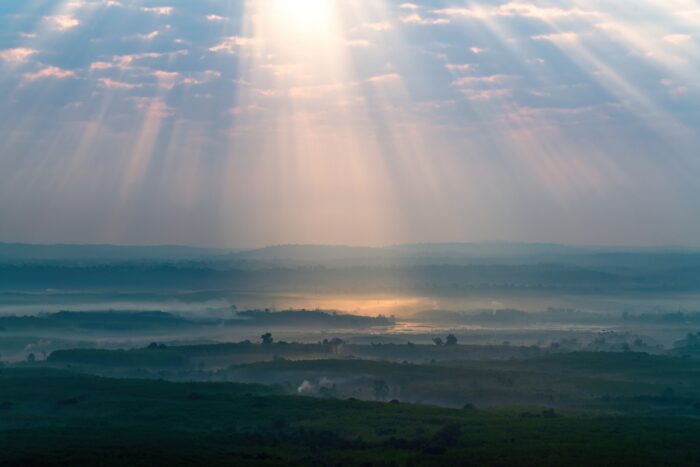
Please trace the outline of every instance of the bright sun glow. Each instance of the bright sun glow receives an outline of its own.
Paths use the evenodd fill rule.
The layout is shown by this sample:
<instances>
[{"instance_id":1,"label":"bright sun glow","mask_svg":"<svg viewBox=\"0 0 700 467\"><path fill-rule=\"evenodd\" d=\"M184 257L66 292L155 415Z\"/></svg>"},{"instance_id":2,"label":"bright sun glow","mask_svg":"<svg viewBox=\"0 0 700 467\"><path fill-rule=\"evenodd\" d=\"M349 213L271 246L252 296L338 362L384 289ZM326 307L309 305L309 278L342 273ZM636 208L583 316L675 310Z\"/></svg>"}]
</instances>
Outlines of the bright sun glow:
<instances>
[{"instance_id":1,"label":"bright sun glow","mask_svg":"<svg viewBox=\"0 0 700 467\"><path fill-rule=\"evenodd\" d=\"M301 1L295 0L273 0L274 7L273 8L275 13L278 18L286 23L287 27L302 29L322 29L327 27L326 22L330 20L334 8L332 1L326 0L305 0Z\"/></svg>"}]
</instances>

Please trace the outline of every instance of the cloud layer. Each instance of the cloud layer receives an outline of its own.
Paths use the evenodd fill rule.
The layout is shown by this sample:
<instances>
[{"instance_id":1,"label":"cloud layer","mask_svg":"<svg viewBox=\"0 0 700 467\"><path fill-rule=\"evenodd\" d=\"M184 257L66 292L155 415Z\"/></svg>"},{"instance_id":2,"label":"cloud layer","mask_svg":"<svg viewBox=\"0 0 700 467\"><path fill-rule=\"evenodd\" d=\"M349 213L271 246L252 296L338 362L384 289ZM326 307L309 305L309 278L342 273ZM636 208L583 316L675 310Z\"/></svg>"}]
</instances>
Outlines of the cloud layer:
<instances>
[{"instance_id":1,"label":"cloud layer","mask_svg":"<svg viewBox=\"0 0 700 467\"><path fill-rule=\"evenodd\" d=\"M700 64L700 16L693 0L643 0L630 9L611 2L432 1L416 2L288 0L170 2L145 0L8 0L0 8L0 89L6 97L0 112L0 241L182 243L227 246L248 246L288 242L373 244L428 241L514 240L628 244L699 244L700 240Z\"/></svg>"}]
</instances>

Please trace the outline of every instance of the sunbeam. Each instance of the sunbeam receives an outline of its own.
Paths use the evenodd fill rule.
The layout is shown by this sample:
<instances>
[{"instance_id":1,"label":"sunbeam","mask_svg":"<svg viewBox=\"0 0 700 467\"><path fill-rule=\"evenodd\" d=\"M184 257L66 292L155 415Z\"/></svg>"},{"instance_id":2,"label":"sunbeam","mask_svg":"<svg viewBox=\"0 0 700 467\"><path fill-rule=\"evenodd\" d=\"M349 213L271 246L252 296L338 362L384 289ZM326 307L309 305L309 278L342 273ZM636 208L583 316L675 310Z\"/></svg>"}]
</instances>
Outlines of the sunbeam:
<instances>
[{"instance_id":1,"label":"sunbeam","mask_svg":"<svg viewBox=\"0 0 700 467\"><path fill-rule=\"evenodd\" d=\"M602 2L578 2L566 5L513 2L398 3L381 1L279 0L226 3L210 0L195 5L96 1L36 2L6 6L0 58L3 74L0 85L8 97L1 128L5 151L0 162L5 227L9 238L27 229L27 219L10 199L20 199L46 226L30 230L35 239L55 227L68 239L79 228L83 239L184 242L249 246L277 242L379 244L402 241L475 240L497 237L564 241L591 223L610 226L595 242L634 237L640 243L663 241L664 232L641 214L649 203L663 209L666 223L686 222L688 242L700 223L691 213L700 165L694 150L698 145L699 51L693 2L643 1L634 12ZM656 187L656 198L641 196L643 185ZM147 206L161 205L159 215L146 215ZM94 219L85 226L60 219ZM600 203L613 196L625 203ZM183 220L194 215L197 225Z\"/></svg>"},{"instance_id":2,"label":"sunbeam","mask_svg":"<svg viewBox=\"0 0 700 467\"><path fill-rule=\"evenodd\" d=\"M687 0L0 0L0 465L177 465L444 465L700 466L700 181L700 2Z\"/></svg>"}]
</instances>

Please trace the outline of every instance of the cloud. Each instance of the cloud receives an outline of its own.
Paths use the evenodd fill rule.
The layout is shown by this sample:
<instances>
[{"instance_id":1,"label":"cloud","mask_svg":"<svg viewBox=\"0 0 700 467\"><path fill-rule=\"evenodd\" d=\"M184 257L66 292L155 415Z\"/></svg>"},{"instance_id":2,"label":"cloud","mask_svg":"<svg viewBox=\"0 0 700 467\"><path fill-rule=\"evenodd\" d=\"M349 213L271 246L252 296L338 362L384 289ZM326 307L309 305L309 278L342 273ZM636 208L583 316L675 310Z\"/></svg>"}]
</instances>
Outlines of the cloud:
<instances>
[{"instance_id":1,"label":"cloud","mask_svg":"<svg viewBox=\"0 0 700 467\"><path fill-rule=\"evenodd\" d=\"M264 97L274 97L278 95L279 91L275 89L265 88L253 88L254 92Z\"/></svg>"},{"instance_id":2,"label":"cloud","mask_svg":"<svg viewBox=\"0 0 700 467\"><path fill-rule=\"evenodd\" d=\"M113 56L111 62L106 62L102 61L93 63L90 68L91 71L108 69L111 68L120 68L124 69L129 67L134 61L143 58L158 58L163 55L159 53L145 53L143 54L132 54Z\"/></svg>"},{"instance_id":3,"label":"cloud","mask_svg":"<svg viewBox=\"0 0 700 467\"><path fill-rule=\"evenodd\" d=\"M671 79L666 78L661 80L660 79L660 84L666 89L668 93L675 97L683 96L688 93L688 87L683 85L678 84L677 82Z\"/></svg>"},{"instance_id":4,"label":"cloud","mask_svg":"<svg viewBox=\"0 0 700 467\"><path fill-rule=\"evenodd\" d=\"M470 7L466 8L458 7L445 8L433 10L434 14L452 19L464 18L481 19L486 19L496 17L519 17L534 18L549 21L560 18L573 17L595 17L600 16L599 12L574 8L544 7L529 3L521 2L510 2L505 4L494 7Z\"/></svg>"},{"instance_id":5,"label":"cloud","mask_svg":"<svg viewBox=\"0 0 700 467\"><path fill-rule=\"evenodd\" d=\"M424 25L440 25L447 24L450 22L446 19L442 18L426 18L417 13L412 13L410 14L403 15L400 17L400 21L407 24Z\"/></svg>"},{"instance_id":6,"label":"cloud","mask_svg":"<svg viewBox=\"0 0 700 467\"><path fill-rule=\"evenodd\" d=\"M447 17L451 19L460 18L487 18L494 15L492 9L490 14L489 10L478 8L468 8L452 7L450 8L446 8L434 10L432 12L438 15ZM449 22L445 18L444 21Z\"/></svg>"},{"instance_id":7,"label":"cloud","mask_svg":"<svg viewBox=\"0 0 700 467\"><path fill-rule=\"evenodd\" d=\"M175 114L175 109L164 102L161 98L153 97L135 97L133 99L137 108L144 111L148 117L152 117L161 119L170 117Z\"/></svg>"},{"instance_id":8,"label":"cloud","mask_svg":"<svg viewBox=\"0 0 700 467\"><path fill-rule=\"evenodd\" d=\"M42 155L50 144L57 172L44 168L24 199L11 193L19 213L10 225L27 218L25 201L42 201L32 190L54 185L56 173L72 162L84 121L107 130L91 133L82 147L86 154L114 151L101 175L86 172L86 193L113 192L130 156L120 144L111 144L112 130L137 152L143 168L143 189L128 190L129 206L149 206L150 195L194 208L202 221L224 217L209 205L212 198L243 199L236 194L249 192L257 177L247 175L228 183L226 176L234 173L230 141L220 135L251 129L250 136L236 140L235 151L243 157L264 155L244 167L251 174L285 161L276 154L312 149L307 162L326 164L322 151L330 147L341 151L328 165L343 178L320 182L355 198L379 200L400 226L388 231L402 233L403 216L410 215L405 225L440 225L436 204L444 207L449 228L425 229L427 235L457 237L456 231L469 232L467 217L480 227L494 217L495 231L532 228L473 200L474 212L456 200L472 200L481 187L502 186L495 204L509 200L551 208L560 198L547 199L547 189L531 173L548 170L535 154L552 152L558 160L596 157L626 170L630 191L619 194L633 199L649 181L641 170L658 171L662 193L682 193L672 207L692 221L692 201L700 196L696 182L697 122L700 73L694 65L700 42L698 6L693 17L681 11L691 9L695 0L652 0L628 7L611 2L569 2L549 0L401 0L395 3L364 0L368 7L356 12L347 2L320 0L325 11L299 18L281 16L270 0L244 0L232 9L215 2L159 0L55 0L45 9L21 0L0 15L10 26L0 44L0 85L8 97L2 118L26 122L4 150ZM146 114L183 118L183 132L152 126L142 144ZM112 220L114 203L109 201L85 212L89 225L112 225L89 217ZM188 229L165 217L150 221L168 225L148 238L134 234L133 240L144 241ZM535 135L520 148L505 140L511 128L525 128ZM307 193L326 193L311 180L292 180L286 186L272 186L282 194L311 183ZM158 179L161 165L186 182L184 193ZM607 100L625 105L603 120L604 112L584 109ZM47 188L47 198L63 209L75 209L71 199ZM417 182L436 195L420 204L411 197ZM1 156L0 178L23 167ZM523 170L523 183L514 189L509 182L513 166ZM605 225L611 218L585 216L577 225ZM204 165L190 156L200 150L217 155ZM51 235L52 225L19 233L25 236ZM657 155L671 150L678 164L664 165ZM126 222L142 222L141 215L123 219L124 232L137 232ZM177 241L217 242L197 233ZM315 116L308 122L292 120L299 111ZM307 192L290 201L289 210L298 209ZM574 208L551 218L568 228L566 215ZM377 170L356 184L353 177L364 177L364 164ZM72 190L80 170L61 183ZM240 225L257 225L256 220L241 214ZM306 144L307 132L319 135L318 144ZM220 225L202 231L234 234ZM261 187L263 204L275 198ZM83 102L80 112L70 111L71 102ZM278 0L303 8L304 1ZM167 216L188 218L174 208ZM278 237L269 236L251 242L278 241ZM387 239L366 237L358 241L381 242ZM397 202L381 199L395 191ZM227 216L239 220L237 206ZM599 208L597 204L581 211L585 214ZM426 239L410 232L410 241ZM399 157L407 149L415 158ZM536 133L543 124L550 133ZM419 169L404 164L420 161ZM381 155L383 165L371 165ZM552 169L551 179L563 179ZM268 205L251 207L256 213ZM669 188L667 179L679 180Z\"/></svg>"},{"instance_id":9,"label":"cloud","mask_svg":"<svg viewBox=\"0 0 700 467\"><path fill-rule=\"evenodd\" d=\"M684 44L692 39L692 35L688 34L670 34L672 35L667 35L663 37L663 41L675 45Z\"/></svg>"},{"instance_id":10,"label":"cloud","mask_svg":"<svg viewBox=\"0 0 700 467\"><path fill-rule=\"evenodd\" d=\"M373 76L367 79L367 82L371 83L380 84L394 81L401 80L401 76L397 73L390 73L386 74Z\"/></svg>"},{"instance_id":11,"label":"cloud","mask_svg":"<svg viewBox=\"0 0 700 467\"><path fill-rule=\"evenodd\" d=\"M147 52L136 54L132 54L116 55L111 57L111 62L103 61L93 62L90 67L91 71L101 70L113 68L118 68L125 69L131 66L136 61L147 59L155 59L163 57L172 57L180 55L188 55L189 51L187 49L183 49L172 52Z\"/></svg>"},{"instance_id":12,"label":"cloud","mask_svg":"<svg viewBox=\"0 0 700 467\"><path fill-rule=\"evenodd\" d=\"M532 124L533 121L539 121L543 123L547 121L558 124L565 122L570 123L575 123L580 122L584 119L606 119L610 118L610 113L618 108L617 104L605 103L601 105L590 105L574 107L536 107L524 106L502 114L501 118L509 122L523 125Z\"/></svg>"},{"instance_id":13,"label":"cloud","mask_svg":"<svg viewBox=\"0 0 700 467\"><path fill-rule=\"evenodd\" d=\"M463 77L453 81L451 85L458 86L464 86L476 84L497 84L502 82L509 78L509 76L500 74L493 74L495 75L483 76L475 76Z\"/></svg>"},{"instance_id":14,"label":"cloud","mask_svg":"<svg viewBox=\"0 0 700 467\"><path fill-rule=\"evenodd\" d=\"M160 33L160 32L156 30L151 32L143 34L137 34L136 37L142 40L146 40L149 41L155 39Z\"/></svg>"},{"instance_id":15,"label":"cloud","mask_svg":"<svg viewBox=\"0 0 700 467\"><path fill-rule=\"evenodd\" d=\"M86 0L74 0L67 2L65 5L66 9L72 10L76 10L82 8L86 6Z\"/></svg>"},{"instance_id":16,"label":"cloud","mask_svg":"<svg viewBox=\"0 0 700 467\"><path fill-rule=\"evenodd\" d=\"M100 62L95 62L91 63L90 67L90 71L93 71L109 69L116 67L116 65L114 62L110 62L98 61Z\"/></svg>"},{"instance_id":17,"label":"cloud","mask_svg":"<svg viewBox=\"0 0 700 467\"><path fill-rule=\"evenodd\" d=\"M269 72L273 75L278 77L304 73L302 64L293 63L281 64L275 64L270 63L261 65L261 68Z\"/></svg>"},{"instance_id":18,"label":"cloud","mask_svg":"<svg viewBox=\"0 0 700 467\"><path fill-rule=\"evenodd\" d=\"M223 74L221 72L213 70L206 70L206 71L194 74L195 75L184 78L181 82L181 84L188 85L196 85L203 84L209 81L220 78Z\"/></svg>"},{"instance_id":19,"label":"cloud","mask_svg":"<svg viewBox=\"0 0 700 467\"><path fill-rule=\"evenodd\" d=\"M210 14L205 17L207 21L214 22L221 22L226 21L229 19L228 18L214 14Z\"/></svg>"},{"instance_id":20,"label":"cloud","mask_svg":"<svg viewBox=\"0 0 700 467\"><path fill-rule=\"evenodd\" d=\"M141 84L135 84L118 81L113 80L108 78L102 78L97 81L104 86L111 89L132 89L141 87Z\"/></svg>"},{"instance_id":21,"label":"cloud","mask_svg":"<svg viewBox=\"0 0 700 467\"><path fill-rule=\"evenodd\" d=\"M230 53L232 54L236 52L237 48L250 45L254 43L255 39L253 38L237 36L231 36L226 38L218 44L209 48L209 51L217 53L218 52Z\"/></svg>"},{"instance_id":22,"label":"cloud","mask_svg":"<svg viewBox=\"0 0 700 467\"><path fill-rule=\"evenodd\" d=\"M470 70L473 69L473 65L469 64L455 64L449 63L445 65L446 69L452 72L465 72Z\"/></svg>"},{"instance_id":23,"label":"cloud","mask_svg":"<svg viewBox=\"0 0 700 467\"><path fill-rule=\"evenodd\" d=\"M555 43L569 43L577 41L580 37L578 33L572 32L562 32L560 33L554 33L537 35L531 36L531 39L537 41L547 41Z\"/></svg>"},{"instance_id":24,"label":"cloud","mask_svg":"<svg viewBox=\"0 0 700 467\"><path fill-rule=\"evenodd\" d=\"M40 79L51 78L57 79L74 78L78 78L75 72L71 70L67 70L52 66L46 66L41 69L35 72L31 72L23 74L24 81L32 82Z\"/></svg>"},{"instance_id":25,"label":"cloud","mask_svg":"<svg viewBox=\"0 0 700 467\"><path fill-rule=\"evenodd\" d=\"M48 16L44 18L50 22L53 28L60 31L65 31L76 27L80 24L79 20L69 15L59 15L55 16Z\"/></svg>"},{"instance_id":26,"label":"cloud","mask_svg":"<svg viewBox=\"0 0 700 467\"><path fill-rule=\"evenodd\" d=\"M157 70L150 74L157 79L159 87L170 90L177 85L198 85L221 77L221 73L213 70L209 70L202 72L193 73L187 77L181 72Z\"/></svg>"},{"instance_id":27,"label":"cloud","mask_svg":"<svg viewBox=\"0 0 700 467\"><path fill-rule=\"evenodd\" d=\"M393 28L393 26L390 22L386 21L381 22L365 23L360 26L352 29L355 30L364 29L377 32L385 31L389 30Z\"/></svg>"},{"instance_id":28,"label":"cloud","mask_svg":"<svg viewBox=\"0 0 700 467\"><path fill-rule=\"evenodd\" d=\"M470 100L475 101L481 101L492 100L498 98L504 98L512 96L512 89L505 88L487 89L467 89L462 89L462 93Z\"/></svg>"},{"instance_id":29,"label":"cloud","mask_svg":"<svg viewBox=\"0 0 700 467\"><path fill-rule=\"evenodd\" d=\"M564 17L596 17L600 15L597 11L584 10L577 8L568 8L542 7L532 4L520 2L511 2L497 8L498 15L507 16L516 16L529 17L547 20Z\"/></svg>"},{"instance_id":30,"label":"cloud","mask_svg":"<svg viewBox=\"0 0 700 467\"><path fill-rule=\"evenodd\" d=\"M37 53L37 51L33 49L20 47L11 49L0 50L0 60L11 62L21 62L27 60L31 56Z\"/></svg>"},{"instance_id":31,"label":"cloud","mask_svg":"<svg viewBox=\"0 0 700 467\"><path fill-rule=\"evenodd\" d=\"M163 88L168 89L172 89L177 83L180 78L180 73L176 72L170 72L159 70L155 70L152 74L158 81L158 85Z\"/></svg>"},{"instance_id":32,"label":"cloud","mask_svg":"<svg viewBox=\"0 0 700 467\"><path fill-rule=\"evenodd\" d=\"M418 102L415 107L419 111L437 111L446 109L454 107L456 104L455 100L450 99L448 100L437 100Z\"/></svg>"},{"instance_id":33,"label":"cloud","mask_svg":"<svg viewBox=\"0 0 700 467\"><path fill-rule=\"evenodd\" d=\"M452 86L460 88L460 92L470 100L475 101L482 101L512 96L512 89L500 87L504 82L513 78L513 76L502 74L492 74L494 75L476 76L467 76L456 79L451 83Z\"/></svg>"},{"instance_id":34,"label":"cloud","mask_svg":"<svg viewBox=\"0 0 700 467\"><path fill-rule=\"evenodd\" d=\"M173 11L173 7L144 7L143 6L142 11L159 15L171 15Z\"/></svg>"}]
</instances>

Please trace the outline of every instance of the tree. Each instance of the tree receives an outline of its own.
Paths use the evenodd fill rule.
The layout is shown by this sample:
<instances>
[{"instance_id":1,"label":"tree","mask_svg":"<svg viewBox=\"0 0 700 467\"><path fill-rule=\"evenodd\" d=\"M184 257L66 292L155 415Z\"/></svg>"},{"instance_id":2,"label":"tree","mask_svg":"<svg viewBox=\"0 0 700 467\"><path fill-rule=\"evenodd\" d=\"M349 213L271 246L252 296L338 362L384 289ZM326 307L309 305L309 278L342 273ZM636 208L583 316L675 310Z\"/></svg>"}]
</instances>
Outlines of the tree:
<instances>
[{"instance_id":1,"label":"tree","mask_svg":"<svg viewBox=\"0 0 700 467\"><path fill-rule=\"evenodd\" d=\"M269 331L261 336L262 342L262 344L268 345L273 343L273 337L271 333Z\"/></svg>"},{"instance_id":2,"label":"tree","mask_svg":"<svg viewBox=\"0 0 700 467\"><path fill-rule=\"evenodd\" d=\"M445 344L451 346L457 345L458 341L457 337L453 334L449 334L446 338Z\"/></svg>"},{"instance_id":3,"label":"tree","mask_svg":"<svg viewBox=\"0 0 700 467\"><path fill-rule=\"evenodd\" d=\"M329 343L330 343L333 353L339 353L340 350L344 344L344 341L337 337L333 337L335 338L331 339Z\"/></svg>"},{"instance_id":4,"label":"tree","mask_svg":"<svg viewBox=\"0 0 700 467\"><path fill-rule=\"evenodd\" d=\"M431 340L433 341L435 345L440 346L444 345L443 344L443 342L442 338L438 337L436 337Z\"/></svg>"},{"instance_id":5,"label":"tree","mask_svg":"<svg viewBox=\"0 0 700 467\"><path fill-rule=\"evenodd\" d=\"M675 348L696 348L700 347L700 332L694 334L689 332L685 338L681 340L675 342L674 345Z\"/></svg>"}]
</instances>

